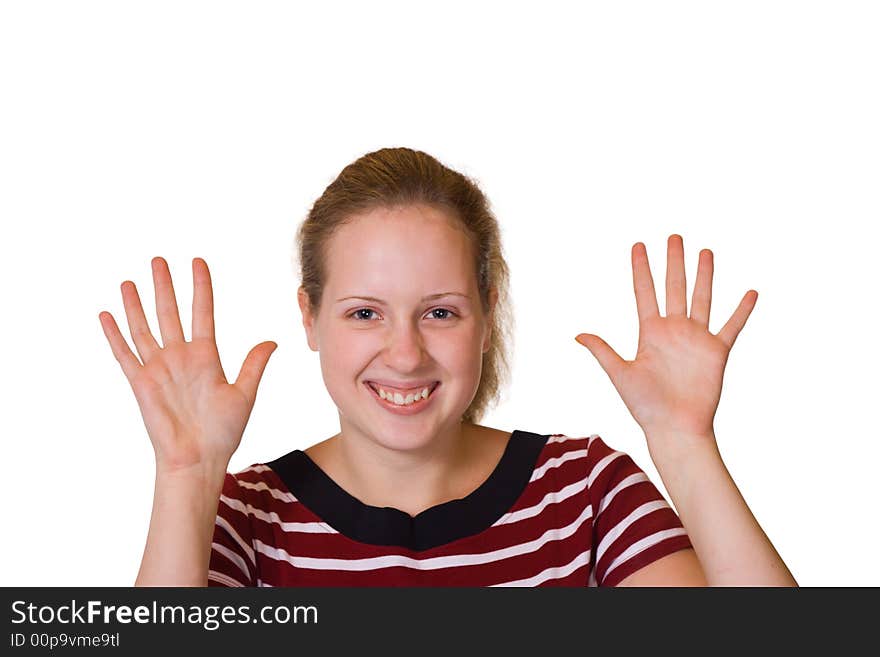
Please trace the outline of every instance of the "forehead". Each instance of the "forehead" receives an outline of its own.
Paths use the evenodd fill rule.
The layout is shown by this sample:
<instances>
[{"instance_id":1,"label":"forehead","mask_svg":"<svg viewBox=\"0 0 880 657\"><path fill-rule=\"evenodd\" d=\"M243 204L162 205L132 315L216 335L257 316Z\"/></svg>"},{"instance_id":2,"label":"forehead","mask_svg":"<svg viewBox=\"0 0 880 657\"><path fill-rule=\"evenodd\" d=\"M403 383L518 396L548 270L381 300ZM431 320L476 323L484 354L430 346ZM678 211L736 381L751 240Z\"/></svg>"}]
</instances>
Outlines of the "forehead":
<instances>
[{"instance_id":1,"label":"forehead","mask_svg":"<svg viewBox=\"0 0 880 657\"><path fill-rule=\"evenodd\" d=\"M326 285L335 289L352 288L386 293L390 289L418 288L417 293L427 293L424 288L435 286L456 286L474 289L476 285L474 246L458 220L446 211L427 205L411 205L394 208L380 208L356 216L336 231L329 241L326 251Z\"/></svg>"}]
</instances>

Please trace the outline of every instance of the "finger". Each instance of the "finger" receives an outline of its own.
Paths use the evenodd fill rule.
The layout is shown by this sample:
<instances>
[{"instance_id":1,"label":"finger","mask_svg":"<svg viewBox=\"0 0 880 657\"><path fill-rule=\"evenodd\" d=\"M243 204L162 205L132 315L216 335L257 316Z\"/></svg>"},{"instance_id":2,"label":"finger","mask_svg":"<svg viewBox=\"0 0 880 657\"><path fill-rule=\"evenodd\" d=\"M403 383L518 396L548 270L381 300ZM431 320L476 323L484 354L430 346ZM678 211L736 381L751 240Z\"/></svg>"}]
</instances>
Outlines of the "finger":
<instances>
[{"instance_id":1,"label":"finger","mask_svg":"<svg viewBox=\"0 0 880 657\"><path fill-rule=\"evenodd\" d=\"M626 365L626 361L619 356L605 341L598 336L591 334L580 334L574 339L589 350L615 385L622 369Z\"/></svg>"},{"instance_id":2,"label":"finger","mask_svg":"<svg viewBox=\"0 0 880 657\"><path fill-rule=\"evenodd\" d=\"M136 286L132 281L126 281L121 284L124 307L131 336L141 360L145 365L155 352L161 349L151 332L145 316Z\"/></svg>"},{"instance_id":3,"label":"finger","mask_svg":"<svg viewBox=\"0 0 880 657\"><path fill-rule=\"evenodd\" d=\"M193 282L192 339L201 338L215 339L214 324L213 291L210 273L206 262L200 258L194 258L192 263L193 273Z\"/></svg>"},{"instance_id":4,"label":"finger","mask_svg":"<svg viewBox=\"0 0 880 657\"><path fill-rule=\"evenodd\" d=\"M122 335L112 315L107 311L99 313L99 319L104 333L110 345L113 355L119 363L127 379L131 382L142 365L130 348L124 337Z\"/></svg>"},{"instance_id":5,"label":"finger","mask_svg":"<svg viewBox=\"0 0 880 657\"><path fill-rule=\"evenodd\" d=\"M686 302L686 279L683 250L683 241L681 235L673 234L668 238L667 251L666 294L666 316L685 316L687 311Z\"/></svg>"},{"instance_id":6,"label":"finger","mask_svg":"<svg viewBox=\"0 0 880 657\"><path fill-rule=\"evenodd\" d=\"M731 349L738 335L744 326L756 303L758 293L754 290L750 290L745 294L738 307L719 333L716 335Z\"/></svg>"},{"instance_id":7,"label":"finger","mask_svg":"<svg viewBox=\"0 0 880 657\"><path fill-rule=\"evenodd\" d=\"M697 275L692 297L690 318L696 321L704 327L708 328L711 305L713 272L714 268L714 256L711 250L705 249L700 251Z\"/></svg>"},{"instance_id":8,"label":"finger","mask_svg":"<svg viewBox=\"0 0 880 657\"><path fill-rule=\"evenodd\" d=\"M652 317L658 316L659 312L653 280L644 243L638 242L632 247L632 255L633 281L638 315L640 323Z\"/></svg>"},{"instance_id":9,"label":"finger","mask_svg":"<svg viewBox=\"0 0 880 657\"><path fill-rule=\"evenodd\" d=\"M263 342L251 349L242 366L234 385L242 390L250 402L252 407L254 403L258 386L269 358L277 347L277 344L273 342Z\"/></svg>"},{"instance_id":10,"label":"finger","mask_svg":"<svg viewBox=\"0 0 880 657\"><path fill-rule=\"evenodd\" d=\"M167 262L161 257L156 257L151 260L155 293L156 308L163 345L167 346L173 342L184 342L184 337L178 311L178 307L171 277Z\"/></svg>"}]
</instances>

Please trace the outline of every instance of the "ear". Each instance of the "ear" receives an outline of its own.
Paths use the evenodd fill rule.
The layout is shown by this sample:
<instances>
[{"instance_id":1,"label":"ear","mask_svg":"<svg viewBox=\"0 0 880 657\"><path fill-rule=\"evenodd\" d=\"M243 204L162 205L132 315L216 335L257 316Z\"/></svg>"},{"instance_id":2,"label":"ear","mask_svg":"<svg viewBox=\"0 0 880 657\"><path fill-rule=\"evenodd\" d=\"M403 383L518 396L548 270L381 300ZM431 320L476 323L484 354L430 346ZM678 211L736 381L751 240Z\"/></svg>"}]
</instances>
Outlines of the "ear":
<instances>
[{"instance_id":1,"label":"ear","mask_svg":"<svg viewBox=\"0 0 880 657\"><path fill-rule=\"evenodd\" d=\"M302 321L306 334L308 345L312 351L318 351L317 332L315 328L315 318L312 311L308 296L303 287L299 286L297 295L298 302L302 315Z\"/></svg>"},{"instance_id":2,"label":"ear","mask_svg":"<svg viewBox=\"0 0 880 657\"><path fill-rule=\"evenodd\" d=\"M489 349L491 345L492 334L492 330L494 319L495 307L497 303L498 296L496 288L492 287L489 291L489 310L486 321L486 333L482 347L482 352L486 353Z\"/></svg>"}]
</instances>

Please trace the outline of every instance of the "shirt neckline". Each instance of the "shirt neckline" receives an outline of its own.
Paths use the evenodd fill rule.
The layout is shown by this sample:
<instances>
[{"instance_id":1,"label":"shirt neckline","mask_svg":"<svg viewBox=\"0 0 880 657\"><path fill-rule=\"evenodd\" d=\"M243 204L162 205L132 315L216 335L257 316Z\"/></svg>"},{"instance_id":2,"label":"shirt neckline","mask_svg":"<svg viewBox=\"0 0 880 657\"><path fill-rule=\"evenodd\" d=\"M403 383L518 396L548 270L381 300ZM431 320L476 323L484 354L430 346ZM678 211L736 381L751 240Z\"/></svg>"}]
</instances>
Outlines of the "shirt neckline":
<instances>
[{"instance_id":1,"label":"shirt neckline","mask_svg":"<svg viewBox=\"0 0 880 657\"><path fill-rule=\"evenodd\" d=\"M399 509L366 505L343 489L303 451L298 449L266 464L275 472L294 496L333 529L354 540L372 545L397 546L419 551L439 546L480 532L490 527L509 510L525 489L531 478L539 453L550 436L514 429L497 465L488 478L466 497L445 502L428 508L414 517Z\"/></svg>"}]
</instances>

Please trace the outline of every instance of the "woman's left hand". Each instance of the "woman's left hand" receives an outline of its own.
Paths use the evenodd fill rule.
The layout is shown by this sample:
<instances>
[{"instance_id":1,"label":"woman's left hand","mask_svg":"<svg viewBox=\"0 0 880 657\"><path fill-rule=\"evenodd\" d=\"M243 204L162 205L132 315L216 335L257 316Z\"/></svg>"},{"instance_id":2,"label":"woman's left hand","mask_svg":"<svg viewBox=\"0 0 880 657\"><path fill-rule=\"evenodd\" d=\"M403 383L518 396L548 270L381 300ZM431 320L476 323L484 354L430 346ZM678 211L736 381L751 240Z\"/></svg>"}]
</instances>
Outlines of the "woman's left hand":
<instances>
[{"instance_id":1,"label":"woman's left hand","mask_svg":"<svg viewBox=\"0 0 880 657\"><path fill-rule=\"evenodd\" d=\"M647 436L681 434L693 437L714 436L713 420L719 402L724 371L730 350L755 305L758 294L755 290L748 290L733 314L718 334L712 334L708 329L712 290L713 254L708 248L701 251L689 318L687 314L686 295L687 291L682 237L673 233L668 240L666 288L666 317L660 316L645 245L639 241L632 248L633 279L639 320L639 343L635 361L624 361L603 339L591 334L579 334L575 339L589 349L611 380L630 412Z\"/></svg>"}]
</instances>

